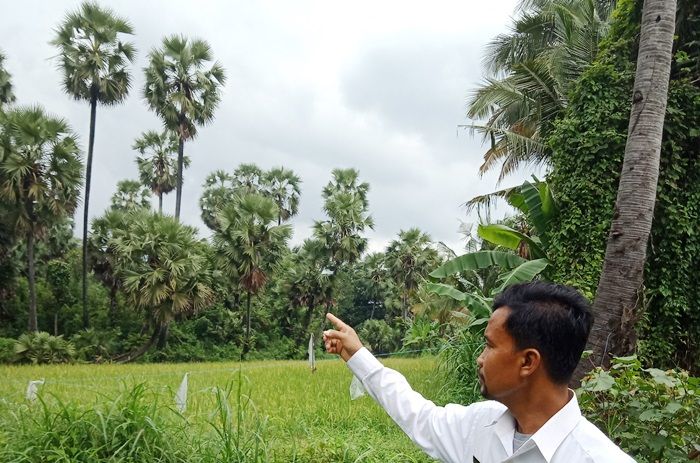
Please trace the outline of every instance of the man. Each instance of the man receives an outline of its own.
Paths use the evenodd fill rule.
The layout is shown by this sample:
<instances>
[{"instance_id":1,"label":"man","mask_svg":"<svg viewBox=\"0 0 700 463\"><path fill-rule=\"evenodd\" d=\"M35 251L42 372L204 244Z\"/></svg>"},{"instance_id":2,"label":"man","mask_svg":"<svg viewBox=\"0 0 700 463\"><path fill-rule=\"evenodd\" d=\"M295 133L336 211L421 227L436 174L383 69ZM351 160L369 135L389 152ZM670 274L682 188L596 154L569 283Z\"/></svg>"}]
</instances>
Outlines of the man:
<instances>
[{"instance_id":1,"label":"man","mask_svg":"<svg viewBox=\"0 0 700 463\"><path fill-rule=\"evenodd\" d=\"M581 414L575 394L567 386L585 346L592 323L592 315L587 300L572 288L543 282L512 285L495 298L492 315L485 330L486 346L477 361L481 393L489 400L465 406L451 404L444 407L438 407L413 390L401 374L384 366L364 348L354 330L330 313L328 317L336 329L323 332L327 352L339 354L370 394L415 443L431 456L445 462L489 463L506 461L523 463L634 462Z\"/></svg>"}]
</instances>

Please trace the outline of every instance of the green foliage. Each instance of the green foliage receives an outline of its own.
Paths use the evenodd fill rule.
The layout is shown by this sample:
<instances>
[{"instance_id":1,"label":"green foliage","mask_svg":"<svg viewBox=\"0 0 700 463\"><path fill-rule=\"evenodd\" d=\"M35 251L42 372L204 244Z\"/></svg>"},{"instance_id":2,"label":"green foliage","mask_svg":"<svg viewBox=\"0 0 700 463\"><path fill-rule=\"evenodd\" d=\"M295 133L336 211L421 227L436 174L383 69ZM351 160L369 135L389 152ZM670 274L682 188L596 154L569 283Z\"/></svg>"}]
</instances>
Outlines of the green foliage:
<instances>
[{"instance_id":1,"label":"green foliage","mask_svg":"<svg viewBox=\"0 0 700 463\"><path fill-rule=\"evenodd\" d=\"M183 421L176 421L172 416L166 417L168 410L157 402L142 383L96 405L85 407L59 401L53 405L42 397L37 407L19 407L6 424L5 442L0 445L0 459L7 462L26 463L41 461L57 461L86 462L107 461L120 462L153 461L179 463L189 462L195 456Z\"/></svg>"},{"instance_id":2,"label":"green foliage","mask_svg":"<svg viewBox=\"0 0 700 463\"><path fill-rule=\"evenodd\" d=\"M395 352L401 347L401 330L393 327L383 320L370 319L363 322L357 328L357 332L359 336L366 344L369 349L376 354L381 354Z\"/></svg>"},{"instance_id":3,"label":"green foliage","mask_svg":"<svg viewBox=\"0 0 700 463\"><path fill-rule=\"evenodd\" d=\"M0 338L0 364L4 364L13 363L15 360L15 348L16 340L11 338Z\"/></svg>"},{"instance_id":4,"label":"green foliage","mask_svg":"<svg viewBox=\"0 0 700 463\"><path fill-rule=\"evenodd\" d=\"M630 1L618 2L609 34L598 61L583 74L572 92L567 113L555 123L549 142L552 149L552 171L548 179L557 195L561 213L553 222L550 248L552 280L578 287L588 298L593 299L602 267L606 241L612 217L628 127L639 16L641 2ZM654 220L647 255L643 309L639 323L641 359L662 367L681 366L695 372L700 371L700 315L693 308L700 295L695 274L700 265L700 236L696 233L700 218L700 166L697 161L700 154L700 89L690 82L691 78L675 75L670 84L661 155L660 171ZM695 30L692 40L699 40L700 31ZM678 17L681 23L693 19Z\"/></svg>"},{"instance_id":5,"label":"green foliage","mask_svg":"<svg viewBox=\"0 0 700 463\"><path fill-rule=\"evenodd\" d=\"M689 461L689 454L700 452L700 378L691 378L686 371L672 370L665 371L654 368L643 369L641 363L636 356L615 358L612 362L612 368L608 371L597 368L585 379L577 392L583 414L641 463L650 463L660 461L672 463Z\"/></svg>"},{"instance_id":6,"label":"green foliage","mask_svg":"<svg viewBox=\"0 0 700 463\"><path fill-rule=\"evenodd\" d=\"M439 394L441 403L458 403L467 404L475 402L481 399L476 361L483 348L484 342L483 338L484 320L479 320L463 326L455 331L443 341L438 356L438 371L442 387Z\"/></svg>"},{"instance_id":7,"label":"green foliage","mask_svg":"<svg viewBox=\"0 0 700 463\"><path fill-rule=\"evenodd\" d=\"M42 364L53 363L65 363L72 362L76 355L76 350L72 343L63 339L63 336L53 336L45 332L32 332L21 335L15 344L16 361L22 363Z\"/></svg>"}]
</instances>

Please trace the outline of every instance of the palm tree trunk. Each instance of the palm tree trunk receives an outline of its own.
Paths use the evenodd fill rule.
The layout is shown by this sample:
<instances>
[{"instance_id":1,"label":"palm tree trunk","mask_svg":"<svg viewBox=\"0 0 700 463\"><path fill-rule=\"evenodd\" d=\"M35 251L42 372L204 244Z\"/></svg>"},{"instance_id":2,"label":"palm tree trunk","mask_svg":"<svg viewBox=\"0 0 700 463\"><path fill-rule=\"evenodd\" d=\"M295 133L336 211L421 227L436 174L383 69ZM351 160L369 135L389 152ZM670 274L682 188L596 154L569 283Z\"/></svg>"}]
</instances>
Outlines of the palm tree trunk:
<instances>
[{"instance_id":1,"label":"palm tree trunk","mask_svg":"<svg viewBox=\"0 0 700 463\"><path fill-rule=\"evenodd\" d=\"M120 355L112 359L114 361L118 363L127 363L137 359L144 355L153 345L159 337L161 330L161 326L157 323L148 341L138 348L125 354Z\"/></svg>"},{"instance_id":2,"label":"palm tree trunk","mask_svg":"<svg viewBox=\"0 0 700 463\"><path fill-rule=\"evenodd\" d=\"M176 185L176 199L175 218L179 221L181 207L182 193L183 174L184 162L184 124L181 123L179 133L178 158L177 178Z\"/></svg>"},{"instance_id":3,"label":"palm tree trunk","mask_svg":"<svg viewBox=\"0 0 700 463\"><path fill-rule=\"evenodd\" d=\"M246 359L245 358L250 349L250 339L251 319L250 315L251 303L251 291L247 291L246 325L246 329L245 338L242 355L242 359Z\"/></svg>"},{"instance_id":4,"label":"palm tree trunk","mask_svg":"<svg viewBox=\"0 0 700 463\"><path fill-rule=\"evenodd\" d=\"M647 245L652 223L659 169L660 153L669 82L677 0L644 0L640 40L628 136L612 224L608 239L603 267L593 306L595 320L587 348L593 352L588 361L579 363L574 380L578 380L594 365L609 365L610 356L631 353L636 345L635 323L639 317L638 312L641 297Z\"/></svg>"},{"instance_id":5,"label":"palm tree trunk","mask_svg":"<svg viewBox=\"0 0 700 463\"><path fill-rule=\"evenodd\" d=\"M33 332L38 331L38 326L36 300L35 266L34 257L34 249L35 239L33 227L32 226L27 236L27 248L28 270L29 300L28 331Z\"/></svg>"},{"instance_id":6,"label":"palm tree trunk","mask_svg":"<svg viewBox=\"0 0 700 463\"><path fill-rule=\"evenodd\" d=\"M91 112L90 119L88 154L86 166L83 225L83 232L82 255L83 259L82 278L82 293L83 313L82 320L84 329L89 328L89 313L87 303L87 267L88 263L87 248L89 220L89 205L91 178L91 174L95 133L96 111L96 106L97 100L93 90L93 95L90 101Z\"/></svg>"},{"instance_id":7,"label":"palm tree trunk","mask_svg":"<svg viewBox=\"0 0 700 463\"><path fill-rule=\"evenodd\" d=\"M166 322L161 325L160 331L158 337L158 341L156 347L158 350L162 349L166 346L169 329L169 324L170 323Z\"/></svg>"},{"instance_id":8,"label":"palm tree trunk","mask_svg":"<svg viewBox=\"0 0 700 463\"><path fill-rule=\"evenodd\" d=\"M162 215L163 197L163 193L161 192L160 191L158 195L159 199L159 215Z\"/></svg>"}]
</instances>

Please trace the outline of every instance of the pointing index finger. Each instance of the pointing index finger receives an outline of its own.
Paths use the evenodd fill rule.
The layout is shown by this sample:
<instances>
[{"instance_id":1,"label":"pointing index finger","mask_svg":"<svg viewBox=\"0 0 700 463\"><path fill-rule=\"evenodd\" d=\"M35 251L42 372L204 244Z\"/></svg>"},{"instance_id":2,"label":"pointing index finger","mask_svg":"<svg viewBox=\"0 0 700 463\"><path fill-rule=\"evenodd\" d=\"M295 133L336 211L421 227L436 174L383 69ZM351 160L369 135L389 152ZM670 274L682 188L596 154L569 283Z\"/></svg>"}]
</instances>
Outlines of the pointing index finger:
<instances>
[{"instance_id":1,"label":"pointing index finger","mask_svg":"<svg viewBox=\"0 0 700 463\"><path fill-rule=\"evenodd\" d=\"M348 327L344 322L330 313L326 313L326 318L334 325L336 329L341 330Z\"/></svg>"}]
</instances>

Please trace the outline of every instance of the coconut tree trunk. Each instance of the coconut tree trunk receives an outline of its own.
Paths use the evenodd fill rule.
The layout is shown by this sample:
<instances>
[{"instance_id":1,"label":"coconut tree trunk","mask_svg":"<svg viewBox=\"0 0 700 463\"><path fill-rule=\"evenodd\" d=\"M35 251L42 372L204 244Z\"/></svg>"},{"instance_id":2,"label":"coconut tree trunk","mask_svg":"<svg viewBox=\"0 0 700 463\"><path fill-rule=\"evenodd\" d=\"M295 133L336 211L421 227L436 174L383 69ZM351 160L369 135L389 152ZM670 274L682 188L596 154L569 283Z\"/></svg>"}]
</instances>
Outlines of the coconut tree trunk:
<instances>
[{"instance_id":1,"label":"coconut tree trunk","mask_svg":"<svg viewBox=\"0 0 700 463\"><path fill-rule=\"evenodd\" d=\"M655 203L663 128L669 82L677 0L644 0L640 41L627 142L613 218L607 244L603 267L593 307L595 320L587 348L593 352L589 359L580 363L575 374L577 381L594 365L609 365L610 356L631 353L636 345L635 325L641 298L647 243L651 228Z\"/></svg>"},{"instance_id":2,"label":"coconut tree trunk","mask_svg":"<svg viewBox=\"0 0 700 463\"><path fill-rule=\"evenodd\" d=\"M86 167L83 224L83 232L82 255L83 259L82 278L82 297L83 313L82 320L84 329L89 328L89 313L87 303L87 277L88 255L88 249L87 242L88 238L89 216L89 206L92 164L95 133L96 111L97 98L94 91L90 101L90 109L91 107L90 120L88 152Z\"/></svg>"},{"instance_id":3,"label":"coconut tree trunk","mask_svg":"<svg viewBox=\"0 0 700 463\"><path fill-rule=\"evenodd\" d=\"M180 215L182 195L183 172L184 164L184 134L185 128L182 122L179 129L178 159L177 175L176 186L176 200L175 217L179 222Z\"/></svg>"},{"instance_id":4,"label":"coconut tree trunk","mask_svg":"<svg viewBox=\"0 0 700 463\"><path fill-rule=\"evenodd\" d=\"M35 239L33 227L32 226L27 236L27 252L28 274L29 298L28 331L33 332L38 331L38 326L36 300L35 266L34 255L34 251Z\"/></svg>"}]
</instances>

